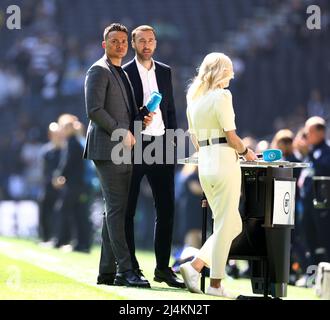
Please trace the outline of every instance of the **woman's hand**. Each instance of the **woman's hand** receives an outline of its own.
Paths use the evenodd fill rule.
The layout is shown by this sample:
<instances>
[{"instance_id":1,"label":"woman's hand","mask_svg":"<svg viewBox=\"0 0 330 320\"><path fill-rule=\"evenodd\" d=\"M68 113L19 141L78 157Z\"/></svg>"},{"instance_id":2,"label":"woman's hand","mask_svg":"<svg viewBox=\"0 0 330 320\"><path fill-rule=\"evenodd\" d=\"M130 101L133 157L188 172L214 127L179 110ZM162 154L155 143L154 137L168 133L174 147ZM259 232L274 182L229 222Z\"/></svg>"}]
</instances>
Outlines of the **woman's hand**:
<instances>
[{"instance_id":1,"label":"woman's hand","mask_svg":"<svg viewBox=\"0 0 330 320\"><path fill-rule=\"evenodd\" d=\"M254 152L254 151L248 148L248 151L246 155L244 155L244 159L248 161L251 161L258 160L258 158Z\"/></svg>"}]
</instances>

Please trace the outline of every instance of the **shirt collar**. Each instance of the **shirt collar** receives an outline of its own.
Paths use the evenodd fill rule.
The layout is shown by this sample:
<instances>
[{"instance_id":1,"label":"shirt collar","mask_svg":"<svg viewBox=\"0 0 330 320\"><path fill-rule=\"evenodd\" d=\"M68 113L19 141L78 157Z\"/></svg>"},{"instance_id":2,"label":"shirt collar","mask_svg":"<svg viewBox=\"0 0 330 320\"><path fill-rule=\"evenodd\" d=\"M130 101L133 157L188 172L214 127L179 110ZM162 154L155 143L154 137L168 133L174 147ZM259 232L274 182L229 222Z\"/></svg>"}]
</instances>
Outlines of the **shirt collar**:
<instances>
[{"instance_id":1,"label":"shirt collar","mask_svg":"<svg viewBox=\"0 0 330 320\"><path fill-rule=\"evenodd\" d=\"M155 71L156 67L155 62L151 57L152 63L152 68L149 70L142 65L138 60L136 56L134 57L136 58L134 58L136 62L138 70L141 72L142 70L142 72Z\"/></svg>"}]
</instances>

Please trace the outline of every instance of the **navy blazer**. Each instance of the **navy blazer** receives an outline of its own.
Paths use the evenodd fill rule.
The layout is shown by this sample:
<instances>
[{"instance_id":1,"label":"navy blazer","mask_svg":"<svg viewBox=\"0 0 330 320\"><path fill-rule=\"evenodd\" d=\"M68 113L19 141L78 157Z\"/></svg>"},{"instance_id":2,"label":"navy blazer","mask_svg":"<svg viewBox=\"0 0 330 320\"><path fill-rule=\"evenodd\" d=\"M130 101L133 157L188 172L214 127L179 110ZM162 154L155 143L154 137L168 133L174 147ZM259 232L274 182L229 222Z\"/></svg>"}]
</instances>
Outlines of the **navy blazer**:
<instances>
[{"instance_id":1,"label":"navy blazer","mask_svg":"<svg viewBox=\"0 0 330 320\"><path fill-rule=\"evenodd\" d=\"M165 64L155 61L155 70L157 83L159 92L162 94L162 100L160 104L160 110L161 110L164 123L166 129L177 129L177 124L176 113L173 95L173 90L171 72L171 68ZM142 82L140 77L135 58L123 66L123 68L128 75L133 87L135 96L136 103L139 108L143 106L143 89Z\"/></svg>"}]
</instances>

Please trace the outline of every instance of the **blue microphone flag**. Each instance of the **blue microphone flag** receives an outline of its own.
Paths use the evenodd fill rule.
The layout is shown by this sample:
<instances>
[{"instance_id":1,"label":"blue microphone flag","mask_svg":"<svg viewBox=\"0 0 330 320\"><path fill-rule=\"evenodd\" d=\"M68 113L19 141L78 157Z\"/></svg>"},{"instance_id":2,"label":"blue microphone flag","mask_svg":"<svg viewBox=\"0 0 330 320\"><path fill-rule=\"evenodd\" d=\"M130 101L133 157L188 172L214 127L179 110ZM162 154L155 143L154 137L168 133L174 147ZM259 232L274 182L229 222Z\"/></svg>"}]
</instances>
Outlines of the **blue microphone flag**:
<instances>
[{"instance_id":1,"label":"blue microphone flag","mask_svg":"<svg viewBox=\"0 0 330 320\"><path fill-rule=\"evenodd\" d=\"M263 155L263 160L269 162L271 162L279 160L282 158L282 151L278 149L268 149L270 150L266 150L262 153Z\"/></svg>"},{"instance_id":2,"label":"blue microphone flag","mask_svg":"<svg viewBox=\"0 0 330 320\"><path fill-rule=\"evenodd\" d=\"M150 112L154 112L156 110L162 99L162 94L158 92L154 91L151 95L148 101L146 106L149 111Z\"/></svg>"}]
</instances>

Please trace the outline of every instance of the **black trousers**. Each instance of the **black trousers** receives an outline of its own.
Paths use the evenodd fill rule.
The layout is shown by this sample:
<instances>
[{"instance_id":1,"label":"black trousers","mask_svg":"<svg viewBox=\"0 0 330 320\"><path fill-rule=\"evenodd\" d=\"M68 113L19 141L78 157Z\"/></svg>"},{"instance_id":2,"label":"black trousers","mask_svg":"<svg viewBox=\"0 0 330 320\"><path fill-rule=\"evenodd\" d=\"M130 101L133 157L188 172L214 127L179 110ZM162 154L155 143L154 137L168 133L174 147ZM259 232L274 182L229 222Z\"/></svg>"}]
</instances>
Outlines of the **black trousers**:
<instances>
[{"instance_id":1,"label":"black trousers","mask_svg":"<svg viewBox=\"0 0 330 320\"><path fill-rule=\"evenodd\" d=\"M39 226L39 236L44 242L51 240L54 236L56 231L54 227L55 222L54 211L55 204L59 196L59 192L49 183L45 188L45 193L43 198L40 203Z\"/></svg>"},{"instance_id":2,"label":"black trousers","mask_svg":"<svg viewBox=\"0 0 330 320\"><path fill-rule=\"evenodd\" d=\"M76 239L75 250L89 250L91 246L92 226L90 219L89 207L81 199L85 192L84 186L68 185L63 188L60 192L59 199L56 210L57 219L56 234L57 239L56 248L70 243L73 238Z\"/></svg>"},{"instance_id":3,"label":"black trousers","mask_svg":"<svg viewBox=\"0 0 330 320\"><path fill-rule=\"evenodd\" d=\"M133 169L126 215L126 233L127 243L131 254L132 266L135 269L140 268L135 253L134 226L134 221L140 188L140 184L143 177L146 176L152 190L156 212L156 217L154 231L154 247L156 258L156 268L163 269L168 268L171 251L172 235L173 231L174 209L174 172L175 168L174 164L153 164L149 165L142 161L142 164L134 164ZM154 141L154 137L150 142L142 142L142 150L144 150L148 145ZM166 156L165 147L164 149L164 159Z\"/></svg>"},{"instance_id":4,"label":"black trousers","mask_svg":"<svg viewBox=\"0 0 330 320\"><path fill-rule=\"evenodd\" d=\"M305 270L310 265L317 265L321 262L329 262L330 256L330 243L328 233L329 235L330 219L330 214L329 210L323 210L315 209L313 205L313 198L309 195L304 199L304 209L302 223L307 250L310 252L310 256L306 263ZM319 248L325 249L325 252L322 251L318 253Z\"/></svg>"},{"instance_id":5,"label":"black trousers","mask_svg":"<svg viewBox=\"0 0 330 320\"><path fill-rule=\"evenodd\" d=\"M103 220L101 254L99 268L99 274L106 274L120 272L124 272L132 269L130 254L126 241L125 230L125 216L127 205L132 169L132 165L123 164L117 165L109 161L94 160L97 172L101 185L102 192L105 203L105 212Z\"/></svg>"}]
</instances>

